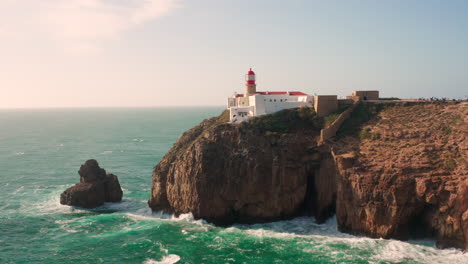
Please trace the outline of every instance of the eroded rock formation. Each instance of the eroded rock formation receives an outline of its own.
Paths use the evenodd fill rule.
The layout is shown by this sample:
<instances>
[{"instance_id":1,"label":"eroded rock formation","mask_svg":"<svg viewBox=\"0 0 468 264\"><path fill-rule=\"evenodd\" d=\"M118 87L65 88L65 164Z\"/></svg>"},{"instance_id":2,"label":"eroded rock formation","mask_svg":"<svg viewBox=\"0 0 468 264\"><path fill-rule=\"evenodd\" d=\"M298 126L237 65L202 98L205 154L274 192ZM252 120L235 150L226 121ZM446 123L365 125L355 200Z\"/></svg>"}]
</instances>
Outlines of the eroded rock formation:
<instances>
[{"instance_id":1,"label":"eroded rock formation","mask_svg":"<svg viewBox=\"0 0 468 264\"><path fill-rule=\"evenodd\" d=\"M466 163L468 151L468 109L466 104L451 105L447 104L425 104L419 105L390 107L379 113L361 128L359 136L345 136L335 143L337 167L339 172L337 181L338 185L336 208L338 226L341 231L376 237L405 239L419 237L436 237L438 247L447 247L468 248L468 168Z\"/></svg>"},{"instance_id":2,"label":"eroded rock formation","mask_svg":"<svg viewBox=\"0 0 468 264\"><path fill-rule=\"evenodd\" d=\"M244 125L239 126L226 124L225 120L221 117L206 120L196 127L184 133L169 152L154 169L152 194L148 204L155 211L161 210L177 214L190 212L197 218L202 218L218 224L228 224L236 222L250 223L289 218L303 212L308 188L308 182L313 181L314 165L319 165L320 157L315 148L315 139L320 129L313 129L313 119L307 127L298 127L283 133L274 131L284 129L274 120L267 120L266 124ZM301 121L300 113L292 112L293 117ZM304 113L304 119L309 114L312 120L314 114ZM263 129L265 125L273 131ZM315 206L309 202L311 209Z\"/></svg>"},{"instance_id":3,"label":"eroded rock formation","mask_svg":"<svg viewBox=\"0 0 468 264\"><path fill-rule=\"evenodd\" d=\"M76 206L84 208L94 208L104 204L106 202L117 202L121 201L123 193L116 175L112 174L106 174L105 170L101 168L96 160L90 159L85 162L80 168L78 172L80 176L80 182L69 188L62 193L60 199L60 203L65 205Z\"/></svg>"},{"instance_id":4,"label":"eroded rock formation","mask_svg":"<svg viewBox=\"0 0 468 264\"><path fill-rule=\"evenodd\" d=\"M435 237L439 247L468 248L468 209L467 142L467 104L374 105L368 102L358 108L340 130L338 139L321 146L316 145L320 122L319 118L312 116L298 118L294 124L290 124L291 117L282 113L271 123L272 116L265 118L269 122L251 121L238 126L226 124L222 116L206 120L199 125L184 133L153 171L153 185L149 206L155 211L163 211L178 214L192 212L195 218L202 218L217 224L228 224L236 222L253 223L288 218L301 214L314 215L319 223L336 213L339 229L346 232L374 237L406 239L416 237Z\"/></svg>"}]
</instances>

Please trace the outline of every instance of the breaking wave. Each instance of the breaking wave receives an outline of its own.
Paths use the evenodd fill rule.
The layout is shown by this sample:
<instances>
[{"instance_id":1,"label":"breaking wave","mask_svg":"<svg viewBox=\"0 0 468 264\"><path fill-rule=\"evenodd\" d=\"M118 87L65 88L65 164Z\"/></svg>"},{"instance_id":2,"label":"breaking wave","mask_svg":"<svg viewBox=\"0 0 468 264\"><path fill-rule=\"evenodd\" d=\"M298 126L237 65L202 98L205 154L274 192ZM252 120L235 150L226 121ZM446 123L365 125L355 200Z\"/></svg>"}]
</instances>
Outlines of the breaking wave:
<instances>
[{"instance_id":1,"label":"breaking wave","mask_svg":"<svg viewBox=\"0 0 468 264\"><path fill-rule=\"evenodd\" d=\"M228 232L236 232L241 231L253 236L260 237L278 238L283 240L304 239L304 242L308 243L313 246L304 251L318 254L325 249L331 254L336 254L340 253L342 258L348 254L352 260L355 256L355 251L371 251L371 256L364 259L373 263L380 263L384 262L395 263L416 263L439 264L468 263L468 254L456 249L438 249L434 247L436 241L428 240L417 240L408 242L389 239L377 239L355 236L339 232L337 228L336 217L332 218L323 224L317 224L313 218L307 217L301 217L290 220L262 224L246 225L236 225L225 230ZM340 249L337 253L335 247L339 244L348 246Z\"/></svg>"},{"instance_id":2,"label":"breaking wave","mask_svg":"<svg viewBox=\"0 0 468 264\"><path fill-rule=\"evenodd\" d=\"M49 199L34 205L35 214L58 214L98 215L105 213L101 217L106 217L106 213L111 212L120 213L134 222L123 225L121 230L114 233L95 235L94 238L104 238L121 235L133 230L150 230L164 223L172 223L179 228L182 235L189 237L199 233L216 232L218 239L212 243L217 243L225 237L236 236L249 236L259 238L278 239L284 243L301 244L303 253L311 256L326 255L337 262L361 261L378 264L383 263L418 263L439 264L468 263L468 254L456 249L437 249L433 240L402 241L361 237L339 232L337 227L336 218L332 218L323 224L317 224L313 217L300 217L290 220L258 224L238 224L225 228L215 226L203 220L195 220L192 214L173 215L160 212L153 212L145 205L136 206L137 201L130 199L125 199L120 203L108 203L96 209L90 210L77 208L61 205L59 201L60 192L55 191L50 194ZM64 220L59 220L55 222L65 233L78 233L84 231L78 227L83 224L79 218ZM178 263L181 259L180 255L171 254L158 261L150 258L143 263ZM357 256L358 252L365 252L365 256ZM137 223L149 222L142 225Z\"/></svg>"},{"instance_id":3,"label":"breaking wave","mask_svg":"<svg viewBox=\"0 0 468 264\"><path fill-rule=\"evenodd\" d=\"M170 255L163 257L163 259L159 261L153 260L154 259L149 259L144 262L144 264L174 264L180 261L180 256L174 254L170 254Z\"/></svg>"}]
</instances>

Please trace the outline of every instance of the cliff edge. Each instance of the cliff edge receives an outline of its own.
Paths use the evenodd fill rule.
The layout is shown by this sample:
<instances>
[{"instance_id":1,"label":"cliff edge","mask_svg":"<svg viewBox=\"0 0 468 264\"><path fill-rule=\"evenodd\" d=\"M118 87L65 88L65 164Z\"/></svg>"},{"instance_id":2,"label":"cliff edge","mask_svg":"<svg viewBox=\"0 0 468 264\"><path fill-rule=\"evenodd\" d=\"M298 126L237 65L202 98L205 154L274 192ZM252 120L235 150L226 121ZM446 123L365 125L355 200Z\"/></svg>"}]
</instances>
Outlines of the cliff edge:
<instances>
[{"instance_id":1,"label":"cliff edge","mask_svg":"<svg viewBox=\"0 0 468 264\"><path fill-rule=\"evenodd\" d=\"M339 230L346 232L374 237L405 239L423 237L435 237L439 247L449 247L468 248L468 217L467 134L467 104L361 103L338 130L338 136L318 146L316 142L327 118L319 118L311 108L290 109L269 115L253 118L239 125L227 124L227 111L218 117L205 120L182 135L154 169L151 196L148 202L153 211L161 211L177 214L188 213L216 224L253 223L291 218L298 215L312 215L321 223L336 212Z\"/></svg>"},{"instance_id":2,"label":"cliff edge","mask_svg":"<svg viewBox=\"0 0 468 264\"><path fill-rule=\"evenodd\" d=\"M467 103L457 104L440 103L426 104L390 105L362 104L343 125L339 133L340 138L332 144L338 167L336 214L340 231L375 237L406 239L410 238L435 237L440 248L453 247L468 249L468 168L467 164L468 144L468 107Z\"/></svg>"},{"instance_id":3,"label":"cliff edge","mask_svg":"<svg viewBox=\"0 0 468 264\"><path fill-rule=\"evenodd\" d=\"M311 203L306 200L310 180L314 172L314 164L320 160L316 148L316 139L322 126L322 119L317 117L312 108L284 110L275 114L254 118L239 125L227 124L228 112L217 117L205 120L197 126L184 133L156 167L153 172L153 185L149 206L154 210L179 214L191 212L195 218L201 218L214 223L223 225L237 222L246 223L254 223L289 218L302 213Z\"/></svg>"}]
</instances>

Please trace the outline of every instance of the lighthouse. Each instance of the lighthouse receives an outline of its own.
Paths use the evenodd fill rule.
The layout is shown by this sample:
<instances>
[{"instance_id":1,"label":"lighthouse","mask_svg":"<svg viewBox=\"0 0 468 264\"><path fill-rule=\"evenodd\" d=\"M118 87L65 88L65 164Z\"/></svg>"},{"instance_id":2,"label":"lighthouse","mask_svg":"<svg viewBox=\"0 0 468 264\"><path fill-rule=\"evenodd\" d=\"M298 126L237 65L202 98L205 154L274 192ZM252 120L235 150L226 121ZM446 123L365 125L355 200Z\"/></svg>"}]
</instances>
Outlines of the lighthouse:
<instances>
[{"instance_id":1,"label":"lighthouse","mask_svg":"<svg viewBox=\"0 0 468 264\"><path fill-rule=\"evenodd\" d=\"M313 97L307 94L297 91L256 91L256 75L254 71L253 72L251 67L245 76L246 84L246 90L245 94L234 93L231 97L228 97L227 105L227 109L229 109L230 119L229 123L238 124L252 117L268 114L287 109L302 107L313 107Z\"/></svg>"},{"instance_id":2,"label":"lighthouse","mask_svg":"<svg viewBox=\"0 0 468 264\"><path fill-rule=\"evenodd\" d=\"M250 69L245 76L246 82L246 96L248 96L256 94L256 77L254 71L253 72L251 67Z\"/></svg>"}]
</instances>

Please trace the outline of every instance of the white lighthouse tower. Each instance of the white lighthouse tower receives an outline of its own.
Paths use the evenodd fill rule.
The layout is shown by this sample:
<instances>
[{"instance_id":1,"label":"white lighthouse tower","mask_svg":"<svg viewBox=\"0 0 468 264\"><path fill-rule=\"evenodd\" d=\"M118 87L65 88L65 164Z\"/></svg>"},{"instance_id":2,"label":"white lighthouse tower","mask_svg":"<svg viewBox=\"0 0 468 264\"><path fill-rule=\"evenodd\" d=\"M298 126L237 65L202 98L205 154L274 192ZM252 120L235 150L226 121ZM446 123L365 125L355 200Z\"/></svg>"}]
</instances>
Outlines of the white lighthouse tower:
<instances>
[{"instance_id":1,"label":"white lighthouse tower","mask_svg":"<svg viewBox=\"0 0 468 264\"><path fill-rule=\"evenodd\" d=\"M246 96L250 96L256 94L256 77L254 71L253 72L251 67L250 69L245 76L246 82Z\"/></svg>"}]
</instances>

